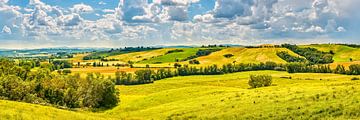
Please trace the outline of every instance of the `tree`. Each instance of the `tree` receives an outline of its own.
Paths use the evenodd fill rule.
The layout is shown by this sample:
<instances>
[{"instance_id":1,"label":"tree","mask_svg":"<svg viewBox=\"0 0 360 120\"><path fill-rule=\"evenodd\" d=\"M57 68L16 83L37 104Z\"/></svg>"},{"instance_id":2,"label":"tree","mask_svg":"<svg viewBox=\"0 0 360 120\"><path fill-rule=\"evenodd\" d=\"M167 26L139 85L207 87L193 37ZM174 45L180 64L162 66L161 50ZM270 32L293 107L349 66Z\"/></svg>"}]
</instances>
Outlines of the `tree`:
<instances>
[{"instance_id":1,"label":"tree","mask_svg":"<svg viewBox=\"0 0 360 120\"><path fill-rule=\"evenodd\" d=\"M257 88L262 87L271 86L272 82L272 77L269 75L250 75L250 78L248 84L249 84L251 88Z\"/></svg>"}]
</instances>

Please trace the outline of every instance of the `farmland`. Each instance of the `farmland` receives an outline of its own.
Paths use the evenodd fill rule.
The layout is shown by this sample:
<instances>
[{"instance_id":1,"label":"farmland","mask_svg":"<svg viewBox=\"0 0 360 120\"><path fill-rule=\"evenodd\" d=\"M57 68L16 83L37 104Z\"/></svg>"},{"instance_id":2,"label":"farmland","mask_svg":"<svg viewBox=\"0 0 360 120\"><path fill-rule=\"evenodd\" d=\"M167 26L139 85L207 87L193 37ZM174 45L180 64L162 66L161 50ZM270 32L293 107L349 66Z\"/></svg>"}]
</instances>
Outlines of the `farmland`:
<instances>
[{"instance_id":1,"label":"farmland","mask_svg":"<svg viewBox=\"0 0 360 120\"><path fill-rule=\"evenodd\" d=\"M0 100L0 118L9 119L95 119L213 119L356 119L360 116L359 87L360 89L359 76L356 70L349 69L350 65L359 64L356 57L345 52L357 53L357 49L339 45L307 45L300 48L312 47L320 51L328 52L331 50L335 53L333 57L334 63L319 65L324 67L316 67L312 65L307 66L305 73L289 73L288 66L293 65L277 55L278 52L285 52L291 56L305 59L306 58L286 48L280 47L270 47L266 48L258 47L251 48L239 47L223 47L203 56L197 56L201 50L211 49L198 47L188 48L159 48L152 50L138 51L113 55L102 51L106 57L99 59L83 60L94 52L80 53L75 53L73 57L53 59L40 62L40 66L36 66L37 61L31 71L35 73L44 69L44 65L55 65L51 74L60 76L64 79L74 77L83 81L87 79L114 80L116 85L115 89L120 93L118 97L118 104L109 108L95 108L83 107L69 108L65 105L50 104L46 103L40 104L25 103L20 101ZM269 87L253 88L249 86L250 75L267 75L272 77L272 83ZM150 81L144 82L139 82L140 75L147 75L148 72ZM155 76L161 75L160 70L164 72L170 72L167 77L153 78ZM26 65L26 60L19 59L14 62L22 66ZM335 69L339 64L345 67L344 73ZM129 78L129 83L123 84L123 77ZM188 64L192 60L197 60L200 64ZM71 64L70 68L65 68L64 64ZM353 57L353 61L346 61L349 57ZM306 63L295 63L302 67ZM221 67L213 67L214 64L219 66L228 65ZM175 64L181 65L176 68Z\"/></svg>"},{"instance_id":2,"label":"farmland","mask_svg":"<svg viewBox=\"0 0 360 120\"><path fill-rule=\"evenodd\" d=\"M353 76L329 74L289 74L285 72L265 71L258 71L256 72L246 72L223 75L178 77L157 81L152 84L129 86L120 86L116 87L123 93L120 96L121 102L118 106L108 110L98 112L80 111L70 111L37 105L6 101L0 101L0 107L2 110L0 113L1 118L10 119L32 119L35 115L37 119L65 119L69 118L74 119L190 119L214 119L218 118L231 119L330 119L349 119L359 117L359 92L360 82L350 80ZM272 86L266 88L250 89L247 83L248 77L252 74L268 74L274 76L274 82ZM292 77L290 79L283 77Z\"/></svg>"}]
</instances>

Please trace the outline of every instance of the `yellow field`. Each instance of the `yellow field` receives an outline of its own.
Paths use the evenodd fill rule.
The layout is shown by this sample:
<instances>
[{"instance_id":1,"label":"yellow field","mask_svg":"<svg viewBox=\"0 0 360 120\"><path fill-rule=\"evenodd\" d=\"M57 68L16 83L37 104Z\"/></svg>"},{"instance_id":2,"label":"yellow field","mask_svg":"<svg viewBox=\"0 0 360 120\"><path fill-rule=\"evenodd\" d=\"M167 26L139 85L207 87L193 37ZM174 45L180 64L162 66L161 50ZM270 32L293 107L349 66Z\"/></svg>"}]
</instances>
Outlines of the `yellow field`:
<instances>
[{"instance_id":1,"label":"yellow field","mask_svg":"<svg viewBox=\"0 0 360 120\"><path fill-rule=\"evenodd\" d=\"M137 52L125 54L118 55L114 56L110 56L105 59L118 59L120 61L126 62L131 61L136 62L141 61L145 59L148 59L162 55L163 55L169 51L170 50L174 50L174 48L163 48L165 49L153 50L149 51Z\"/></svg>"},{"instance_id":2,"label":"yellow field","mask_svg":"<svg viewBox=\"0 0 360 120\"><path fill-rule=\"evenodd\" d=\"M287 63L275 54L281 51L285 51L294 56L300 56L287 49L283 48L228 48L217 52L215 52L207 56L203 56L196 59L200 61L201 65L210 65L215 64L220 65L229 63L233 63L235 60L237 64L240 63L256 63L265 62L269 61L279 63ZM223 56L226 54L233 54L234 56L230 58L227 58Z\"/></svg>"},{"instance_id":3,"label":"yellow field","mask_svg":"<svg viewBox=\"0 0 360 120\"><path fill-rule=\"evenodd\" d=\"M354 81L350 80L353 76L329 74L302 73L296 74L290 74L285 72L269 71L256 71L254 72L244 72L222 75L196 76L178 77L161 80L151 84L128 86L119 86L121 103L116 107L105 111L98 112L78 111L70 111L37 105L0 100L0 118L5 119L39 119L43 120L52 119L70 119L74 120L81 119L356 119L360 118L360 81ZM250 74L268 74L273 76L273 86L255 89L249 89L247 83ZM292 79L281 78L283 77L292 77Z\"/></svg>"}]
</instances>

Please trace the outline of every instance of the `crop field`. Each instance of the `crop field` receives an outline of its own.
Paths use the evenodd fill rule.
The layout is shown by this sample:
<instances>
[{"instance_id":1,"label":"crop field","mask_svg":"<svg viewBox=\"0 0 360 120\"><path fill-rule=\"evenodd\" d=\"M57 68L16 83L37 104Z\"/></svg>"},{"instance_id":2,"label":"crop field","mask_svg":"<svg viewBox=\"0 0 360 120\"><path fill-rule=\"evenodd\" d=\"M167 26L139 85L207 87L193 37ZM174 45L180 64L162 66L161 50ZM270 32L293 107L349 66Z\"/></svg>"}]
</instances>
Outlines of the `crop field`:
<instances>
[{"instance_id":1,"label":"crop field","mask_svg":"<svg viewBox=\"0 0 360 120\"><path fill-rule=\"evenodd\" d=\"M33 119L36 115L36 119L220 119L319 119L354 119L360 116L360 81L351 80L354 76L329 74L305 73L290 74L285 72L269 71L256 71L252 72L244 72L222 75L198 76L176 77L157 81L152 84L128 86L118 86L121 101L119 105L109 110L95 112L85 111L71 111L58 109L51 107L0 100L0 117L6 119ZM263 88L249 89L247 82L251 74L268 74L273 76L273 86Z\"/></svg>"}]
</instances>

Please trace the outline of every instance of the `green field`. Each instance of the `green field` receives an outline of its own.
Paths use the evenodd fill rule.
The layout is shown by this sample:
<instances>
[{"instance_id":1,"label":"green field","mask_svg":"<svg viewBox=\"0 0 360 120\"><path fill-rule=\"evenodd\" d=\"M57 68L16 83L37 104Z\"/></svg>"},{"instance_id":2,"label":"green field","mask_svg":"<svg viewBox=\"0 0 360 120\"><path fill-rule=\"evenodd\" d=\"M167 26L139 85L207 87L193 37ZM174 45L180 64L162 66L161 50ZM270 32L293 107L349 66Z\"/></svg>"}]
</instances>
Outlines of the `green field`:
<instances>
[{"instance_id":1,"label":"green field","mask_svg":"<svg viewBox=\"0 0 360 120\"><path fill-rule=\"evenodd\" d=\"M302 47L309 47L317 49L321 51L328 52L331 50L335 53L334 58L334 62L349 62L351 57L353 60L354 61L360 61L360 48L356 48L350 47L344 45L326 44L321 44L317 45L309 45L299 46Z\"/></svg>"},{"instance_id":2,"label":"green field","mask_svg":"<svg viewBox=\"0 0 360 120\"><path fill-rule=\"evenodd\" d=\"M176 62L176 58L177 59L181 60L193 55L196 55L196 52L201 48L179 48L179 49L184 51L182 52L178 52L167 54L150 59L139 62L139 63L144 64L148 64L165 63L172 63Z\"/></svg>"},{"instance_id":3,"label":"green field","mask_svg":"<svg viewBox=\"0 0 360 120\"><path fill-rule=\"evenodd\" d=\"M222 75L196 76L178 77L157 81L151 84L128 86L117 86L121 93L120 97L121 101L119 105L112 109L100 112L78 111L72 111L64 110L38 105L6 101L0 101L0 118L5 119L108 119L357 119L360 115L360 81L354 81L350 80L353 76L329 74L316 74L312 73L300 74L290 74L285 72L269 71L256 71L254 72L244 72ZM247 83L250 74L268 74L273 76L273 86L262 88L250 89ZM280 77L292 77L292 79L282 78Z\"/></svg>"},{"instance_id":4,"label":"green field","mask_svg":"<svg viewBox=\"0 0 360 120\"><path fill-rule=\"evenodd\" d=\"M286 61L285 61L276 55L276 53L281 51L285 51L289 53L294 56L300 56L285 48L239 48L233 47L235 48L227 48L220 51L215 52L207 56L203 56L196 59L200 61L201 65L224 64L233 63L231 62L236 61L236 63L254 63L267 62L269 61L279 63L286 63ZM227 58L223 56L227 54L231 54L235 56L228 58Z\"/></svg>"}]
</instances>

